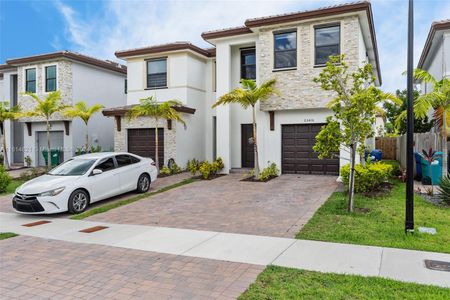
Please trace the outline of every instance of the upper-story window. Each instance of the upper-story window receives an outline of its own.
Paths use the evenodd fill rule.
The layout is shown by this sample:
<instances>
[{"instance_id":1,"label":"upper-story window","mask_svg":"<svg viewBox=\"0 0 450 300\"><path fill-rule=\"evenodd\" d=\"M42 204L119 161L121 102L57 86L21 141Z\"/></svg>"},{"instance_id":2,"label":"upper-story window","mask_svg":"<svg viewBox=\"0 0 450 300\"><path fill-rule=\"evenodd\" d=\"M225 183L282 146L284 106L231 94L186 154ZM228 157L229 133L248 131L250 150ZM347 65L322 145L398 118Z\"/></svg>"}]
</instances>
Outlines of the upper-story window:
<instances>
[{"instance_id":1,"label":"upper-story window","mask_svg":"<svg viewBox=\"0 0 450 300\"><path fill-rule=\"evenodd\" d=\"M283 31L285 32L274 33L274 69L291 68L295 68L297 65L297 31Z\"/></svg>"},{"instance_id":2,"label":"upper-story window","mask_svg":"<svg viewBox=\"0 0 450 300\"><path fill-rule=\"evenodd\" d=\"M147 88L151 89L162 88L167 87L167 58L160 58L156 59L152 59L147 61Z\"/></svg>"},{"instance_id":3,"label":"upper-story window","mask_svg":"<svg viewBox=\"0 0 450 300\"><path fill-rule=\"evenodd\" d=\"M256 78L256 58L255 49L253 48L251 49L242 49L241 52L241 79L251 79L255 80Z\"/></svg>"},{"instance_id":4,"label":"upper-story window","mask_svg":"<svg viewBox=\"0 0 450 300\"><path fill-rule=\"evenodd\" d=\"M126 95L128 91L127 80L126 78L124 81L124 92Z\"/></svg>"},{"instance_id":5,"label":"upper-story window","mask_svg":"<svg viewBox=\"0 0 450 300\"><path fill-rule=\"evenodd\" d=\"M329 56L334 56L340 54L340 26L338 25L326 26L315 27L315 65L323 65L329 60Z\"/></svg>"},{"instance_id":6,"label":"upper-story window","mask_svg":"<svg viewBox=\"0 0 450 300\"><path fill-rule=\"evenodd\" d=\"M32 69L26 69L25 72L26 82L25 91L28 92L36 93L36 69L34 68Z\"/></svg>"},{"instance_id":7,"label":"upper-story window","mask_svg":"<svg viewBox=\"0 0 450 300\"><path fill-rule=\"evenodd\" d=\"M48 66L46 67L45 68L45 92L49 92L56 91L56 75L57 69L56 71L56 66Z\"/></svg>"}]
</instances>

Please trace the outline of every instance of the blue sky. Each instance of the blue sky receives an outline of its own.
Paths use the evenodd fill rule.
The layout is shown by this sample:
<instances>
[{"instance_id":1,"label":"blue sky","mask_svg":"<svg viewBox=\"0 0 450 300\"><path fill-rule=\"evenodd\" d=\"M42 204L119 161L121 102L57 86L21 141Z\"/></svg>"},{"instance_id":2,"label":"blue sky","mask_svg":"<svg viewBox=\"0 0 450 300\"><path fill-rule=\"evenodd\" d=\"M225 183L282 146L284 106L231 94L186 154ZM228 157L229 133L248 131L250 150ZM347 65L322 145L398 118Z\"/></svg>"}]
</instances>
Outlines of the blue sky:
<instances>
[{"instance_id":1,"label":"blue sky","mask_svg":"<svg viewBox=\"0 0 450 300\"><path fill-rule=\"evenodd\" d=\"M200 46L211 46L200 38L202 31L241 25L248 18L318 8L324 6L348 2L344 0L258 1L147 1L140 0L104 1L91 0L87 1L20 1L0 0L0 64L7 59L60 50L72 50L100 58L116 60L114 51L176 41L190 41ZM404 88L406 79L401 74L406 68L407 0L373 0L372 4L383 80L383 90L394 91L398 88ZM415 0L415 62L417 62L421 52L432 21L450 18L450 0Z\"/></svg>"}]
</instances>

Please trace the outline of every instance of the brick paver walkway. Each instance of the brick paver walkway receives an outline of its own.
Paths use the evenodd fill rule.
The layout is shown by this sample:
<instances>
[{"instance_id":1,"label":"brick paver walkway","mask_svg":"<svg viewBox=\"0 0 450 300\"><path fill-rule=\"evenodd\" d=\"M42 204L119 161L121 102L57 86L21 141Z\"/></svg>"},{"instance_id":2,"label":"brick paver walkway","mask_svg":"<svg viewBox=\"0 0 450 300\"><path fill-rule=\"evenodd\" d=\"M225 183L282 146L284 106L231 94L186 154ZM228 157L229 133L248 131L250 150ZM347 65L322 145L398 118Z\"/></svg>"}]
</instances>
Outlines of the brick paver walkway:
<instances>
[{"instance_id":1,"label":"brick paver walkway","mask_svg":"<svg viewBox=\"0 0 450 300\"><path fill-rule=\"evenodd\" d=\"M240 174L233 174L208 181L202 181L159 194L107 212L89 217L87 220L127 224L135 224L238 233L284 237L293 237L337 187L336 177L328 176L300 175L284 175L266 183L242 182Z\"/></svg>"},{"instance_id":2,"label":"brick paver walkway","mask_svg":"<svg viewBox=\"0 0 450 300\"><path fill-rule=\"evenodd\" d=\"M234 299L241 294L265 267L245 264L179 256L96 245L81 244L23 236L1 241L0 270L0 295L4 299L153 299Z\"/></svg>"},{"instance_id":3,"label":"brick paver walkway","mask_svg":"<svg viewBox=\"0 0 450 300\"><path fill-rule=\"evenodd\" d=\"M151 184L150 191L152 192L170 185L174 184L183 180L191 177L191 173L186 172L179 174L162 178L158 178L155 182ZM128 198L137 195L133 192L123 194L115 197L97 202L89 206L88 210L98 206ZM11 202L12 198L12 195L4 195L0 197L0 212L7 212L9 213L14 212ZM65 217L70 217L70 214L66 213L51 215L50 217L54 218Z\"/></svg>"}]
</instances>

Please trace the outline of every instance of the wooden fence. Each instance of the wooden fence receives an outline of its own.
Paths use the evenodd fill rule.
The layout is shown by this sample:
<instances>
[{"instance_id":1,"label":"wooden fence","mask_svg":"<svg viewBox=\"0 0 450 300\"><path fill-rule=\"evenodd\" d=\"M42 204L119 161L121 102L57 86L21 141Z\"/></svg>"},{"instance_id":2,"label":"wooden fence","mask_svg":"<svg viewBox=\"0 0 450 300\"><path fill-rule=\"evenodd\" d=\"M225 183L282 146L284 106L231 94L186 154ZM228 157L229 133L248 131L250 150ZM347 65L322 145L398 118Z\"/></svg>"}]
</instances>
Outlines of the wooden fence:
<instances>
[{"instance_id":1,"label":"wooden fence","mask_svg":"<svg viewBox=\"0 0 450 300\"><path fill-rule=\"evenodd\" d=\"M396 153L397 145L397 138L395 137L377 137L375 140L375 147L376 149L380 149L382 152L383 159L388 159L395 160L397 156L397 151Z\"/></svg>"}]
</instances>

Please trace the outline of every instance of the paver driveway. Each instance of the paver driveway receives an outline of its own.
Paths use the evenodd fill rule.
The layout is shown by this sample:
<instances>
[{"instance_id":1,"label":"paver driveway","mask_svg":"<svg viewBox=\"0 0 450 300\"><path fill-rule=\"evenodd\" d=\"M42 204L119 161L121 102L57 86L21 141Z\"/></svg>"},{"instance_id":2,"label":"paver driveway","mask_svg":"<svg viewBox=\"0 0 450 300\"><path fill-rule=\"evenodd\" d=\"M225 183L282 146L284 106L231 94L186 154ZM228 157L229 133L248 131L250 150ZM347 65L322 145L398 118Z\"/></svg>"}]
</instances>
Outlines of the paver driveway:
<instances>
[{"instance_id":1,"label":"paver driveway","mask_svg":"<svg viewBox=\"0 0 450 300\"><path fill-rule=\"evenodd\" d=\"M240 295L264 268L263 266L179 256L96 245L73 243L32 237L21 236L0 241L1 250L0 257L0 294L3 299L193 299L233 299Z\"/></svg>"},{"instance_id":2,"label":"paver driveway","mask_svg":"<svg viewBox=\"0 0 450 300\"><path fill-rule=\"evenodd\" d=\"M149 225L237 233L284 237L293 237L337 187L336 177L328 176L300 175L283 175L266 183L240 181L241 175L233 174L208 181L200 181L141 200L104 213L92 216L88 220L116 223Z\"/></svg>"}]
</instances>

